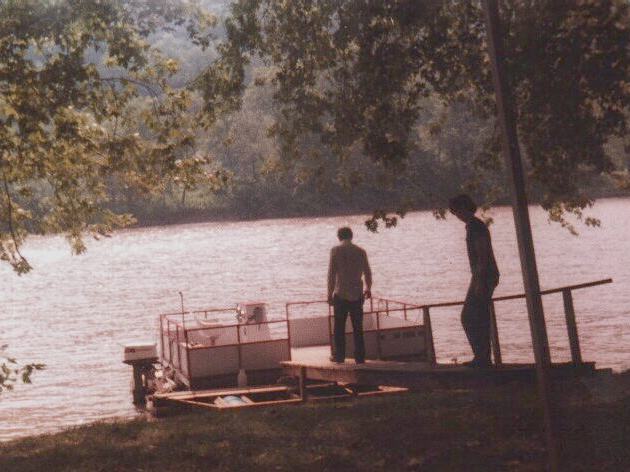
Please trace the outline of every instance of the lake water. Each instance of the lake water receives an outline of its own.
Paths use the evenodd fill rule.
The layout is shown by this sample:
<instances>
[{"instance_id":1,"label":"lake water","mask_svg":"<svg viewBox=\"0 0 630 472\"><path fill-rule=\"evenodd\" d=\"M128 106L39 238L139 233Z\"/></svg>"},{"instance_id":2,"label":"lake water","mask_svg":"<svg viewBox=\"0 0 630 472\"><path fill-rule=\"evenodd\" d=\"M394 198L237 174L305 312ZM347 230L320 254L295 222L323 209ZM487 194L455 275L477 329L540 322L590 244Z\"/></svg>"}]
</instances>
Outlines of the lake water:
<instances>
[{"instance_id":1,"label":"lake water","mask_svg":"<svg viewBox=\"0 0 630 472\"><path fill-rule=\"evenodd\" d=\"M428 211L408 214L396 229L371 234L362 228L363 217L306 218L225 223L209 223L138 229L116 233L113 238L90 242L88 253L73 258L62 237L32 237L23 251L35 268L31 274L19 278L4 264L0 265L2 312L0 319L0 344L9 343L9 353L23 362L45 362L48 369L33 376L33 384L0 394L0 441L112 417L136 415L130 396L131 369L121 362L123 344L143 340L155 340L157 314L180 309L179 291L184 292L186 309L233 305L244 300L269 301L272 314L282 315L285 301L324 299L329 248L336 243L336 228L349 223L355 230L355 242L366 249L374 272L374 295L418 303L458 300L464 296L469 278L463 225L453 217L437 222ZM612 277L615 283L574 292L574 299L584 360L617 370L630 369L630 199L600 200L591 213L603 221L600 229L581 227L579 238L548 222L541 209L532 209L532 222L542 288L550 288ZM496 296L522 292L522 281L511 210L497 207L491 214L496 221L491 227L496 256L502 276ZM496 305L504 362L532 360L529 327L523 300ZM438 361L466 360L470 355L456 309L435 310L432 316ZM570 359L560 294L544 298L553 361Z\"/></svg>"}]
</instances>

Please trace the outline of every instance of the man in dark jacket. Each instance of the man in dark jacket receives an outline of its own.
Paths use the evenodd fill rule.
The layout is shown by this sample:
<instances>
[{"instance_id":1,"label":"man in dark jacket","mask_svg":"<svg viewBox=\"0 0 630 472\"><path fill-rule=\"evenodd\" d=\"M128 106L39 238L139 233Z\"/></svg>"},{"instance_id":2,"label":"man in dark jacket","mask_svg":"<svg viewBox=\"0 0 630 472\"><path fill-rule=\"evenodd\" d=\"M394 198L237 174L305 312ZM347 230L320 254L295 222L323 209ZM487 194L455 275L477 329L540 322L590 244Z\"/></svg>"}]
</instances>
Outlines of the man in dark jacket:
<instances>
[{"instance_id":1,"label":"man in dark jacket","mask_svg":"<svg viewBox=\"0 0 630 472\"><path fill-rule=\"evenodd\" d=\"M492 248L490 233L485 223L475 216L477 206L468 195L459 195L449 200L449 208L451 213L466 224L466 239L468 254L472 276L461 316L462 324L474 354L474 359L464 364L472 367L483 368L491 366L490 349L490 333L491 301L493 293L499 281L499 273Z\"/></svg>"},{"instance_id":2,"label":"man in dark jacket","mask_svg":"<svg viewBox=\"0 0 630 472\"><path fill-rule=\"evenodd\" d=\"M334 306L334 351L333 362L343 363L345 359L345 327L348 314L350 315L353 328L353 334L355 362L361 365L365 360L365 351L363 335L363 306L364 298L371 298L372 275L365 250L352 243L353 232L349 227L343 227L338 230L338 237L340 244L332 248L328 272L328 303ZM363 288L362 276L365 280L365 292Z\"/></svg>"}]
</instances>

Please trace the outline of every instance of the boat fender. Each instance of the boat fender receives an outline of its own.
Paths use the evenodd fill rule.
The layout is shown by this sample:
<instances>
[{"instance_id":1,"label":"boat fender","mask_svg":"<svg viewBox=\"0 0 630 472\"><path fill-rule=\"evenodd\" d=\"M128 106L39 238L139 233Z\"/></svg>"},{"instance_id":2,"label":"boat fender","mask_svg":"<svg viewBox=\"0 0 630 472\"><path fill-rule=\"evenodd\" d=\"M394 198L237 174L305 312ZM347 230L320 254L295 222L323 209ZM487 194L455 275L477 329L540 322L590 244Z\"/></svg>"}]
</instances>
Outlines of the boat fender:
<instances>
[{"instance_id":1,"label":"boat fender","mask_svg":"<svg viewBox=\"0 0 630 472\"><path fill-rule=\"evenodd\" d=\"M235 406L236 405L241 405L246 403L241 397L232 395L229 395L222 398L222 399L227 405L231 405Z\"/></svg>"},{"instance_id":2,"label":"boat fender","mask_svg":"<svg viewBox=\"0 0 630 472\"><path fill-rule=\"evenodd\" d=\"M245 369L239 369L239 371L237 377L237 386L239 387L243 387L247 386L248 378L247 380L247 375Z\"/></svg>"}]
</instances>

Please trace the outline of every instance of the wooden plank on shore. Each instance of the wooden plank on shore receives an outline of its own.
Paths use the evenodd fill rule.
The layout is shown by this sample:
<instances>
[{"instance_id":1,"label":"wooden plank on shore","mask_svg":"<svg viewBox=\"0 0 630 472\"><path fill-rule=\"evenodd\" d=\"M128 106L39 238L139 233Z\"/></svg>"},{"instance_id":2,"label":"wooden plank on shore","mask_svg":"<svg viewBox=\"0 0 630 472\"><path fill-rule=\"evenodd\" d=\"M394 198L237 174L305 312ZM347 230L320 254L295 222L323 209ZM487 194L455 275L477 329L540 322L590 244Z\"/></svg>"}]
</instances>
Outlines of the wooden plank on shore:
<instances>
[{"instance_id":1,"label":"wooden plank on shore","mask_svg":"<svg viewBox=\"0 0 630 472\"><path fill-rule=\"evenodd\" d=\"M441 374L456 373L462 373L499 372L525 370L535 369L535 364L531 363L506 363L486 369L476 369L465 366L461 364L437 364L433 366L426 362L373 361L368 360L365 364L357 365L351 363L337 364L330 362L308 362L286 361L281 363L284 370L294 370L304 367L311 369L326 370L332 372L359 372L380 371ZM595 362L585 362L579 366L575 366L572 362L563 362L551 364L551 369L574 369L584 367L588 370L594 368Z\"/></svg>"},{"instance_id":2,"label":"wooden plank on shore","mask_svg":"<svg viewBox=\"0 0 630 472\"><path fill-rule=\"evenodd\" d=\"M363 392L358 392L355 394L359 397L364 397L380 395L405 393L409 391L409 388L390 386L378 386L378 390Z\"/></svg>"},{"instance_id":3,"label":"wooden plank on shore","mask_svg":"<svg viewBox=\"0 0 630 472\"><path fill-rule=\"evenodd\" d=\"M155 394L153 397L160 400L181 400L190 399L190 400L207 398L207 397L231 395L246 395L256 393L271 393L288 391L289 387L282 385L278 386L266 386L242 388L233 388L215 389L192 391L188 390L184 391L164 393Z\"/></svg>"},{"instance_id":4,"label":"wooden plank on shore","mask_svg":"<svg viewBox=\"0 0 630 472\"><path fill-rule=\"evenodd\" d=\"M224 410L255 407L276 406L302 403L304 399L294 394L288 392L288 387L278 387L276 388L261 388L237 389L217 391L213 391L212 395L207 394L193 398L189 395L185 396L180 395L162 399L174 404L199 408L210 410ZM343 391L343 393L333 393L319 396L313 395L308 397L308 401L324 401L339 400L382 395L404 393L409 390L405 388L378 385L375 390L365 391L352 391L349 389ZM248 390L253 394L260 393L287 393L290 397L274 400L256 401L246 397L245 403L233 405L228 403L221 397L227 394L244 396ZM308 385L305 389L312 389L322 387L331 387L336 386L333 384L318 385ZM204 398L209 399L215 399L211 402L199 401Z\"/></svg>"},{"instance_id":5,"label":"wooden plank on shore","mask_svg":"<svg viewBox=\"0 0 630 472\"><path fill-rule=\"evenodd\" d=\"M236 405L232 405L224 403L219 405L190 400L176 400L180 403L196 407L200 407L206 409L216 410L248 408L254 407L271 406L277 406L281 405L302 403L302 398L293 398L277 400L272 400L257 402L247 402Z\"/></svg>"}]
</instances>

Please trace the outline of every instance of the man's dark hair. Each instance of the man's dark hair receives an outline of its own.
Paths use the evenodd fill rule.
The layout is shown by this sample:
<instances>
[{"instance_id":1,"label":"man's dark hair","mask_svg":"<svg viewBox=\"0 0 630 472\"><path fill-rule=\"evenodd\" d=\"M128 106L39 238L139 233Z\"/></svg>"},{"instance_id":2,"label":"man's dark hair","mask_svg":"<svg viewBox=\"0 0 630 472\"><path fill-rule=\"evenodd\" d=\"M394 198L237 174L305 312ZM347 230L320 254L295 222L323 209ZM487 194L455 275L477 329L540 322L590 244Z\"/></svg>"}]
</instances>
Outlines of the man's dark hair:
<instances>
[{"instance_id":1,"label":"man's dark hair","mask_svg":"<svg viewBox=\"0 0 630 472\"><path fill-rule=\"evenodd\" d=\"M477 206L470 196L466 194L461 194L454 197L449 200L449 209L454 210L460 210L469 211L475 213L477 209Z\"/></svg>"},{"instance_id":2,"label":"man's dark hair","mask_svg":"<svg viewBox=\"0 0 630 472\"><path fill-rule=\"evenodd\" d=\"M339 241L347 240L351 240L353 236L353 233L350 227L342 227L340 228L339 228L337 233Z\"/></svg>"}]
</instances>

